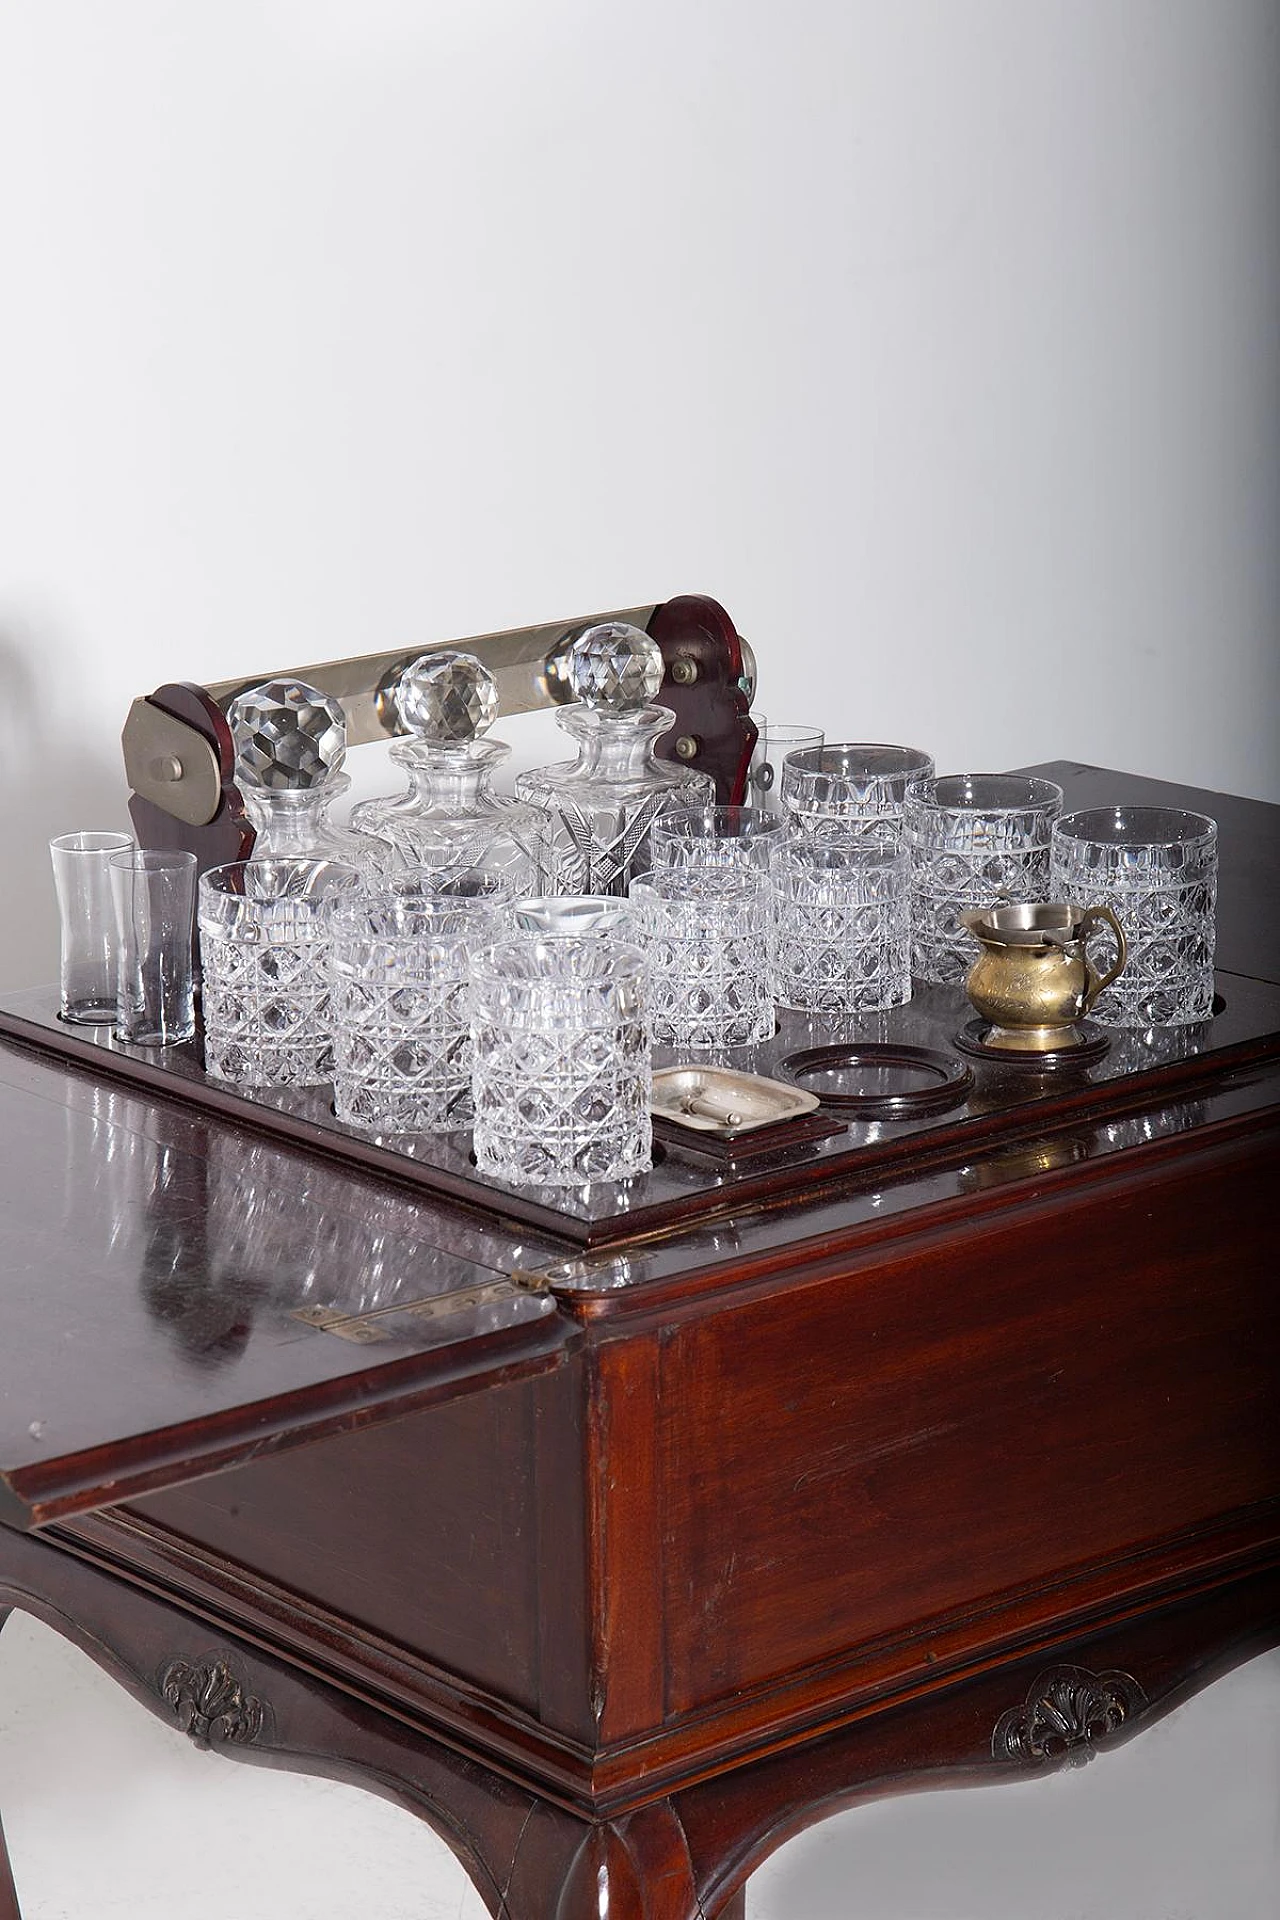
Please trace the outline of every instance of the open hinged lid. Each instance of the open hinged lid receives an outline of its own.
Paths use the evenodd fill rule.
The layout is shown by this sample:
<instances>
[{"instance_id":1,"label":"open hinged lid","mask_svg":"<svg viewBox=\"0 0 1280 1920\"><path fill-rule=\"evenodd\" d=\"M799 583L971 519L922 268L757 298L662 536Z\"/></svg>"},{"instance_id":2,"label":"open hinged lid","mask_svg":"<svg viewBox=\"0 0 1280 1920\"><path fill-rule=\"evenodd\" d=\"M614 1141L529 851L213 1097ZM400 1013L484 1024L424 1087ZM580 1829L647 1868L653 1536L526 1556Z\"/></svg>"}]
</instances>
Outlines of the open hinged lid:
<instances>
[{"instance_id":1,"label":"open hinged lid","mask_svg":"<svg viewBox=\"0 0 1280 1920\"><path fill-rule=\"evenodd\" d=\"M556 1249L204 1115L7 1045L0 1050L0 1520L19 1527L41 1525L377 1418L386 1418L511 1374L559 1365L573 1332L550 1298L519 1285L520 1264L544 1265Z\"/></svg>"}]
</instances>

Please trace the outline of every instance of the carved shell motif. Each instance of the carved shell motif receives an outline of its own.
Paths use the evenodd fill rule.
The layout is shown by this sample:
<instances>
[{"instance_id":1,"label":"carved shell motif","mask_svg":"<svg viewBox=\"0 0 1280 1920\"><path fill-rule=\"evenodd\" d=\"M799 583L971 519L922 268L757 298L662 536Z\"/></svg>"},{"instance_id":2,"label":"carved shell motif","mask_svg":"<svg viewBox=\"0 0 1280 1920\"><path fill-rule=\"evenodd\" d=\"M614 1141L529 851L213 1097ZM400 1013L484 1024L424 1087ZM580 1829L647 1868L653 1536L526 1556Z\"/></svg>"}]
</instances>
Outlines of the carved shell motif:
<instances>
[{"instance_id":1,"label":"carved shell motif","mask_svg":"<svg viewBox=\"0 0 1280 1920\"><path fill-rule=\"evenodd\" d=\"M196 1666L182 1659L170 1662L162 1672L160 1684L163 1699L176 1710L179 1725L199 1749L208 1749L211 1745L248 1744L256 1740L263 1729L266 1711L263 1702L244 1689L224 1660L216 1657Z\"/></svg>"},{"instance_id":2,"label":"carved shell motif","mask_svg":"<svg viewBox=\"0 0 1280 1920\"><path fill-rule=\"evenodd\" d=\"M1049 1669L1037 1677L1024 1703L1001 1716L992 1735L992 1751L994 1759L1048 1767L1080 1767L1095 1757L1096 1741L1116 1730L1148 1705L1144 1690L1133 1677L1117 1669L1098 1674L1079 1667L1063 1665Z\"/></svg>"}]
</instances>

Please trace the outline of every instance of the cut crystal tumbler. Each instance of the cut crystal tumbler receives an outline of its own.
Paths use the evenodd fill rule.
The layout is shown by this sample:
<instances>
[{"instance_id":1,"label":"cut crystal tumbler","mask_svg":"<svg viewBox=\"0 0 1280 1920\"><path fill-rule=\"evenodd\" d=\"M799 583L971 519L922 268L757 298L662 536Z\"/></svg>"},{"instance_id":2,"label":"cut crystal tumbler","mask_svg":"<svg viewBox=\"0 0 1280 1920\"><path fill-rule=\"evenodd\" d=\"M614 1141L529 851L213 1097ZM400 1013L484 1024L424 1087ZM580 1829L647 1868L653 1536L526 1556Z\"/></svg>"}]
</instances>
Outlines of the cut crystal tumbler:
<instances>
[{"instance_id":1,"label":"cut crystal tumbler","mask_svg":"<svg viewBox=\"0 0 1280 1920\"><path fill-rule=\"evenodd\" d=\"M914 782L934 775L933 757L914 747L861 743L829 745L788 755L781 772L781 808L793 827L808 833L836 839L854 837L868 830L874 837L883 834L886 822L900 823L907 789Z\"/></svg>"},{"instance_id":2,"label":"cut crystal tumbler","mask_svg":"<svg viewBox=\"0 0 1280 1920\"><path fill-rule=\"evenodd\" d=\"M767 896L762 873L745 867L655 868L647 880L633 882L629 899L637 913L640 941L648 956L651 1030L657 1044L694 1049L748 1046L772 1037L775 1023L767 944Z\"/></svg>"},{"instance_id":3,"label":"cut crystal tumbler","mask_svg":"<svg viewBox=\"0 0 1280 1920\"><path fill-rule=\"evenodd\" d=\"M905 797L904 818L912 865L912 973L923 982L961 983L978 954L977 942L959 918L967 909L984 909L1000 903L1035 903L1049 899L1049 851L1051 830L1062 809L1062 788L1047 780L1020 775L978 773L929 778L912 784Z\"/></svg>"},{"instance_id":4,"label":"cut crystal tumbler","mask_svg":"<svg viewBox=\"0 0 1280 1920\"><path fill-rule=\"evenodd\" d=\"M331 914L335 1113L347 1123L380 1132L444 1132L471 1124L470 956L476 947L493 943L508 932L509 892L499 875L477 874L403 876L391 889L340 896Z\"/></svg>"},{"instance_id":5,"label":"cut crystal tumbler","mask_svg":"<svg viewBox=\"0 0 1280 1920\"><path fill-rule=\"evenodd\" d=\"M525 937L478 951L472 962L474 1149L479 1171L511 1185L573 1186L646 1172L651 1163L651 1063L644 990L646 962L639 948L602 936Z\"/></svg>"},{"instance_id":6,"label":"cut crystal tumbler","mask_svg":"<svg viewBox=\"0 0 1280 1920\"><path fill-rule=\"evenodd\" d=\"M1180 1027L1207 1019L1212 1011L1218 828L1208 816L1166 808L1110 807L1072 813L1058 821L1053 832L1051 882L1053 896L1072 903L1109 905L1120 920L1128 943L1128 962L1120 977L1098 999L1092 1016L1101 1023L1123 1028Z\"/></svg>"},{"instance_id":7,"label":"cut crystal tumbler","mask_svg":"<svg viewBox=\"0 0 1280 1920\"><path fill-rule=\"evenodd\" d=\"M861 1014L901 1005L912 997L909 961L909 860L901 837L891 834L880 838L832 839L792 835L777 850L771 861L773 986L778 1002L790 1008L832 1014Z\"/></svg>"},{"instance_id":8,"label":"cut crystal tumbler","mask_svg":"<svg viewBox=\"0 0 1280 1920\"><path fill-rule=\"evenodd\" d=\"M338 862L302 859L270 859L235 863L205 872L199 883L199 921L206 1070L211 1076L245 1085L307 1086L330 1081L333 1070L329 911L335 895L360 883L356 870Z\"/></svg>"},{"instance_id":9,"label":"cut crystal tumbler","mask_svg":"<svg viewBox=\"0 0 1280 1920\"><path fill-rule=\"evenodd\" d=\"M738 869L763 880L768 870L770 849L781 841L785 830L783 820L756 807L711 805L670 811L656 818L650 833L652 870L656 873Z\"/></svg>"}]
</instances>

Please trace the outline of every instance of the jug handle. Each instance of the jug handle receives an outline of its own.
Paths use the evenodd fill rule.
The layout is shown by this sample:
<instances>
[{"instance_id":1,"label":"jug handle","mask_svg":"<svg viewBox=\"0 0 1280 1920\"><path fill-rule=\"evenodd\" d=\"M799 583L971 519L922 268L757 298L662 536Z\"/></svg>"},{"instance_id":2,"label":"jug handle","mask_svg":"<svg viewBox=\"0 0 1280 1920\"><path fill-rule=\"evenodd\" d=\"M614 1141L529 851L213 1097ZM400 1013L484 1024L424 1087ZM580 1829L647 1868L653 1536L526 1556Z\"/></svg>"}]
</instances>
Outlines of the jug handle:
<instances>
[{"instance_id":1,"label":"jug handle","mask_svg":"<svg viewBox=\"0 0 1280 1920\"><path fill-rule=\"evenodd\" d=\"M1110 907L1105 905L1096 905L1088 907L1082 916L1077 935L1081 948L1086 977L1086 989L1081 1010L1085 1016L1090 1012L1104 989L1116 979L1125 967L1128 955L1127 942L1121 923ZM1109 925L1115 935L1118 951L1114 965L1104 974L1100 974L1090 959L1087 950L1088 937L1095 928L1103 924Z\"/></svg>"}]
</instances>

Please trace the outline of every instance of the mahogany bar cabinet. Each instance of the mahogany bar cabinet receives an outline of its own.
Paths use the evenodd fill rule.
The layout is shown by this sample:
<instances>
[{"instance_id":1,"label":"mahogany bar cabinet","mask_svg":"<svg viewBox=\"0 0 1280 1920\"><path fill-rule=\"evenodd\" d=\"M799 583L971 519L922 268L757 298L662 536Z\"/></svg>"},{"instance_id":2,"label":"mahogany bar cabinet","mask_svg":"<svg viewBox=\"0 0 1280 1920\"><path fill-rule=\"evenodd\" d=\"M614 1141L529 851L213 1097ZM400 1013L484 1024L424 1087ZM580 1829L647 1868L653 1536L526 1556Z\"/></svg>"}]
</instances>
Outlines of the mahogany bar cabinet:
<instances>
[{"instance_id":1,"label":"mahogany bar cabinet","mask_svg":"<svg viewBox=\"0 0 1280 1920\"><path fill-rule=\"evenodd\" d=\"M253 1101L204 1081L193 1049L166 1061L57 1022L53 993L10 994L0 1015L0 1604L47 1620L192 1741L232 1758L356 1781L416 1811L455 1849L492 1915L515 1920L742 1920L753 1868L789 1835L834 1809L911 1786L1000 1782L1105 1753L1233 1664L1280 1640L1275 1212L1280 1079L1280 809L1062 763L1068 805L1149 799L1206 810L1220 822L1219 998L1203 1027L1113 1036L1105 1057L1056 1072L968 1057L952 1043L969 1012L960 989L933 987L861 1031L863 1042L921 1053L918 1072L829 1066L816 1124L715 1150L664 1133L654 1173L621 1187L560 1194L486 1186L458 1137L419 1152L337 1137L322 1092ZM786 1016L758 1064L849 1039ZM0 1867L0 1916L18 1911Z\"/></svg>"}]
</instances>

